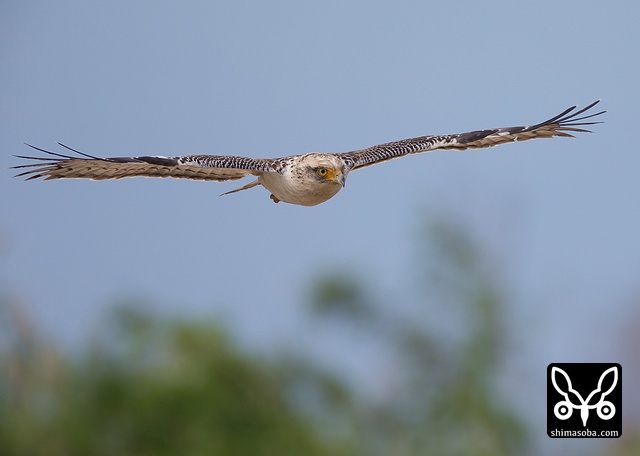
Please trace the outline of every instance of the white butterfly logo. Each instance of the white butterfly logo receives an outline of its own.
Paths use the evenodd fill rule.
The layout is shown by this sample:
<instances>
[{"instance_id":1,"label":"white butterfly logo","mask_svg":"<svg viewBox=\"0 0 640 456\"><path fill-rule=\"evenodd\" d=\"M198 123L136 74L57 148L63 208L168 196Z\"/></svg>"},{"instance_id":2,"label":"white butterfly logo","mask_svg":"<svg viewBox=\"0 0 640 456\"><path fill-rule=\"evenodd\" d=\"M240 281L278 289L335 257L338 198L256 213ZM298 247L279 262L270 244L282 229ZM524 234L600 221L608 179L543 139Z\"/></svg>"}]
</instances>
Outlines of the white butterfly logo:
<instances>
[{"instance_id":1,"label":"white butterfly logo","mask_svg":"<svg viewBox=\"0 0 640 456\"><path fill-rule=\"evenodd\" d=\"M580 410L581 418L585 428L589 414L589 410L596 409L598 416L604 420L609 420L615 415L616 409L613 403L604 400L607 395L614 389L618 381L618 370L616 366L610 368L603 372L599 379L597 388L590 393L585 400L573 387L570 379L566 372L559 368L554 366L551 375L552 382L555 388L565 399L558 402L554 408L554 413L557 418L561 420L565 420L571 417L574 408ZM611 373L613 373L613 381L607 392L602 392L602 386L605 379ZM568 390L564 392L557 382L556 378L558 374L562 375L567 385ZM596 404L589 405L590 400L598 393L603 394ZM572 401L573 398L577 399L577 402Z\"/></svg>"}]
</instances>

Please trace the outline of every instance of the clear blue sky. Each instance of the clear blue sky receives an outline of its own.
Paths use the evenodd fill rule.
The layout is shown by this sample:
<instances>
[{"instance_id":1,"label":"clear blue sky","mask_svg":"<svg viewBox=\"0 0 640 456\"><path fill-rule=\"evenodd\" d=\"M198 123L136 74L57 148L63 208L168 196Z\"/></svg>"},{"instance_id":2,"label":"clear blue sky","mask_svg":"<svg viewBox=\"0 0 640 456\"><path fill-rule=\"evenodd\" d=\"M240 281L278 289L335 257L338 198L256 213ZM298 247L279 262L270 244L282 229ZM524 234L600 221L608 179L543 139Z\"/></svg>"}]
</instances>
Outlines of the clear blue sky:
<instances>
[{"instance_id":1,"label":"clear blue sky","mask_svg":"<svg viewBox=\"0 0 640 456\"><path fill-rule=\"evenodd\" d=\"M515 367L542 380L547 363L563 361L623 361L626 385L638 384L639 363L623 351L624 339L640 316L640 154L637 143L640 97L640 3L615 4L584 1L404 2L109 1L3 2L0 8L0 230L3 246L0 267L2 289L23 296L37 323L71 349L87 340L116 299L142 296L167 313L224 317L246 340L261 343L296 333L299 305L318 271L354 269L362 276L373 275L380 290L393 290L411 283L415 254L411 249L426 213L448 214L468 227L501 264L513 297L511 321L518 335ZM345 190L332 200L313 209L272 203L262 188L218 198L237 184L158 180L23 182L6 169L20 162L10 155L31 153L22 141L51 148L56 140L97 156L205 153L271 157L313 151L346 151L406 137L533 123L545 119L574 104L585 104L602 97L607 122L575 140L534 141L475 152L439 152L411 157L350 174ZM526 380L532 397L522 400L544 432L544 412L536 394L544 395L543 381ZM637 394L626 410L640 407Z\"/></svg>"}]
</instances>

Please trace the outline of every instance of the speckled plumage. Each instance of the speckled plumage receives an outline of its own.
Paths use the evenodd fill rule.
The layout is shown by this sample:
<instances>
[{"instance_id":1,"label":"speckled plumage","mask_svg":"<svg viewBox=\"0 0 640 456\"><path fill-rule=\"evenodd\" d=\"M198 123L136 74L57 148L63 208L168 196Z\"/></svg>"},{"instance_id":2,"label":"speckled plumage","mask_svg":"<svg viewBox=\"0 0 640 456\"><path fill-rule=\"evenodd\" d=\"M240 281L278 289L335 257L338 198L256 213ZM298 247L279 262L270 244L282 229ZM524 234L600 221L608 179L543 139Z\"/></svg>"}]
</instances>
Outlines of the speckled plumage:
<instances>
[{"instance_id":1,"label":"speckled plumage","mask_svg":"<svg viewBox=\"0 0 640 456\"><path fill-rule=\"evenodd\" d=\"M350 171L404 156L441 149L446 150L459 150L491 147L501 144L538 138L573 137L572 132L590 132L580 127L601 123L587 120L600 115L607 111L580 116L596 105L599 100L578 111L575 106L544 122L535 125L474 131L460 134L423 136L382 144L352 152L332 154L322 153L312 153L272 159L260 159L236 156L194 155L174 157L145 156L133 157L99 158L62 146L79 155L72 156L52 152L28 145L52 157L16 156L23 159L36 160L40 162L14 166L15 169L28 168L16 176L26 176L26 180L41 178L45 180L69 178L83 178L95 180L118 179L126 177L169 177L222 182L240 179L248 175L257 176L256 180L227 194L261 185L270 191L272 200L307 206L317 205L333 197L344 185L347 176Z\"/></svg>"}]
</instances>

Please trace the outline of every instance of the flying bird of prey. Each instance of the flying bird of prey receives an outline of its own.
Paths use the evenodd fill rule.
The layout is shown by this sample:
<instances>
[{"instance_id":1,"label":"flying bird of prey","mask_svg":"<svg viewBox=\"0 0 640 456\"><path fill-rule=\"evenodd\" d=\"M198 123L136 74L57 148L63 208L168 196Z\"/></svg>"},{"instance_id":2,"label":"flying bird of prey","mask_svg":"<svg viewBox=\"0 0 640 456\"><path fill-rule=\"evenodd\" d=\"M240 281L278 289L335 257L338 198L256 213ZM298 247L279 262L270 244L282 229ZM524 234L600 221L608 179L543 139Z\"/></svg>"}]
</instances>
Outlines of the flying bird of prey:
<instances>
[{"instance_id":1,"label":"flying bird of prey","mask_svg":"<svg viewBox=\"0 0 640 456\"><path fill-rule=\"evenodd\" d=\"M552 118L534 125L481 130L458 134L422 136L378 145L363 149L344 153L311 153L271 159L262 159L237 156L193 155L173 157L151 156L104 158L95 157L59 144L77 155L73 156L52 152L26 144L50 157L16 156L24 159L40 161L13 167L29 169L15 176L26 176L26 180L42 178L47 179L83 178L95 180L119 179L126 177L168 177L210 181L232 181L251 175L258 177L253 182L223 194L229 194L261 185L271 192L271 199L275 202L283 202L305 206L313 206L329 200L344 187L347 176L351 171L407 155L438 150L457 150L485 148L516 141L523 141L537 138L572 137L574 132L591 132L580 127L602 123L589 120L606 112L588 113L600 100L578 111L576 105Z\"/></svg>"}]
</instances>

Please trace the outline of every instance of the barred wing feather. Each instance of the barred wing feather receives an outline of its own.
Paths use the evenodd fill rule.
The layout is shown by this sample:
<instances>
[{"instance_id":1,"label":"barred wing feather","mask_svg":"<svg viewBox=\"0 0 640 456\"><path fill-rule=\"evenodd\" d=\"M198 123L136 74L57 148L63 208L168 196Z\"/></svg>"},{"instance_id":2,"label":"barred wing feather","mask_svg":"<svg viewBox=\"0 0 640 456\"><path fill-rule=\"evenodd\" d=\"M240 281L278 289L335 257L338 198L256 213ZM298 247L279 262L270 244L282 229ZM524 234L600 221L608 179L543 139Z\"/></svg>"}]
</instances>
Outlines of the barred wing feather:
<instances>
[{"instance_id":1,"label":"barred wing feather","mask_svg":"<svg viewBox=\"0 0 640 456\"><path fill-rule=\"evenodd\" d=\"M583 109L577 110L577 105L569 108L555 117L535 125L489 129L449 135L436 135L424 136L377 145L372 147L347 153L340 154L344 160L350 163L353 169L361 168L404 156L410 154L440 150L460 150L485 148L516 141L523 141L539 138L550 138L555 136L566 137L573 137L572 132L591 132L580 127L602 123L595 121L586 121L602 114L606 111L581 116L601 101L597 100Z\"/></svg>"},{"instance_id":2,"label":"barred wing feather","mask_svg":"<svg viewBox=\"0 0 640 456\"><path fill-rule=\"evenodd\" d=\"M60 144L60 145L80 156L72 156L52 152L29 145L33 148L50 156L48 157L17 156L20 158L39 161L35 163L16 166L15 169L28 169L15 177L25 176L27 180L42 178L45 180L71 178L83 178L95 180L119 179L127 177L168 177L210 181L227 181L240 179L249 174L278 171L274 168L276 162L272 160L233 156L193 155L172 158L155 156L100 158L83 153Z\"/></svg>"}]
</instances>

